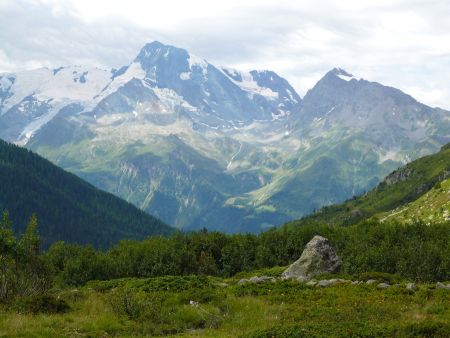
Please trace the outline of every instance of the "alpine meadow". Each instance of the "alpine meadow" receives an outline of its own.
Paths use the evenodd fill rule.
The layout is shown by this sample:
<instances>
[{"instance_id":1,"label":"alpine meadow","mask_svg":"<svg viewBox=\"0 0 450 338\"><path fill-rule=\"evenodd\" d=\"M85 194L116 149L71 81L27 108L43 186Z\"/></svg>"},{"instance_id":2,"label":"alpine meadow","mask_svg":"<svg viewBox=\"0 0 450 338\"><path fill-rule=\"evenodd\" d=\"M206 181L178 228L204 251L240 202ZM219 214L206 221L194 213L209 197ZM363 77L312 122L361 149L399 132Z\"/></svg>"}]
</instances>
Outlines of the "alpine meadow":
<instances>
[{"instance_id":1,"label":"alpine meadow","mask_svg":"<svg viewBox=\"0 0 450 338\"><path fill-rule=\"evenodd\" d=\"M239 337L243 338L346 337L450 337L450 82L449 5L444 1L371 1L335 0L219 2L169 0L162 3L134 0L108 2L103 0L4 0L0 2L0 242L0 337Z\"/></svg>"}]
</instances>

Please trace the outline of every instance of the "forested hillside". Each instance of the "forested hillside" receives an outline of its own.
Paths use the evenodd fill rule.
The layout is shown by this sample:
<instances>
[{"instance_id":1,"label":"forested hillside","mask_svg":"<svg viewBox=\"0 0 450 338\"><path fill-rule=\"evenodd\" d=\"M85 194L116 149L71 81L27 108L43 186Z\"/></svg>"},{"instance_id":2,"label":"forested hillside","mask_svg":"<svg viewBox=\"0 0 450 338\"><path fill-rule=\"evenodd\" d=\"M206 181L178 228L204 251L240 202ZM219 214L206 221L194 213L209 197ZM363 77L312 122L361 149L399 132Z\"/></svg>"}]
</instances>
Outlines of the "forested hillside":
<instances>
[{"instance_id":1,"label":"forested hillside","mask_svg":"<svg viewBox=\"0 0 450 338\"><path fill-rule=\"evenodd\" d=\"M8 210L11 216L17 232L22 232L31 215L35 213L39 221L39 230L45 247L58 240L81 244L91 244L96 247L105 248L124 238L142 239L151 235L167 235L172 233L172 229L161 221L147 214L128 203L110 194L100 190L72 174L68 173L54 165L50 162L27 150L0 140L0 210Z\"/></svg>"}]
</instances>

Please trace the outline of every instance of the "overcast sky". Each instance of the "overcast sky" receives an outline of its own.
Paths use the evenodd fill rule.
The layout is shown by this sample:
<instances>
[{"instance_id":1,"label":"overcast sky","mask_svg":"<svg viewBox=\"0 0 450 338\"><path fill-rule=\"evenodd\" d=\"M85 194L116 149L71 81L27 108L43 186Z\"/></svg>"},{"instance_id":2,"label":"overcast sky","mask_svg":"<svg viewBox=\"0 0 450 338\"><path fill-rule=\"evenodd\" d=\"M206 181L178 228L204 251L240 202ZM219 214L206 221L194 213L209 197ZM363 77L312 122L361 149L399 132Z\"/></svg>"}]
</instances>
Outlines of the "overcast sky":
<instances>
[{"instance_id":1,"label":"overcast sky","mask_svg":"<svg viewBox=\"0 0 450 338\"><path fill-rule=\"evenodd\" d=\"M399 88L426 104L450 109L450 0L277 0L229 0L225 1L175 0L142 1L132 0L0 0L0 72L9 72L46 66L55 68L61 65L83 64L117 68L130 62L145 43L155 40L185 48L214 64L231 66L240 69L271 69L286 77L302 96L329 70L340 66L356 76Z\"/></svg>"}]
</instances>

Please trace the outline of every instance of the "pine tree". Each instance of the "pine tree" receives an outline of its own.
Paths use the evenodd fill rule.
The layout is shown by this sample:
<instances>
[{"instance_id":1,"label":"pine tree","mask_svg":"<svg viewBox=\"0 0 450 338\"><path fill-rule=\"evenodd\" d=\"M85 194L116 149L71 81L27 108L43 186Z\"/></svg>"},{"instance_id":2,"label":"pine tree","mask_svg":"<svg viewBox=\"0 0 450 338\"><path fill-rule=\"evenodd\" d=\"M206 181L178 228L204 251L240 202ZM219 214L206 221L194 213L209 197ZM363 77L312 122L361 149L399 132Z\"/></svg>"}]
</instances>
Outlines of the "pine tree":
<instances>
[{"instance_id":1,"label":"pine tree","mask_svg":"<svg viewBox=\"0 0 450 338\"><path fill-rule=\"evenodd\" d=\"M0 224L0 255L9 255L13 254L16 244L16 239L14 235L13 229L13 225L9 217L8 211L4 211L2 217Z\"/></svg>"},{"instance_id":2,"label":"pine tree","mask_svg":"<svg viewBox=\"0 0 450 338\"><path fill-rule=\"evenodd\" d=\"M22 236L20 240L19 245L20 252L25 260L32 260L38 257L39 253L40 243L40 238L37 227L38 225L37 218L34 213L31 217L25 232Z\"/></svg>"}]
</instances>

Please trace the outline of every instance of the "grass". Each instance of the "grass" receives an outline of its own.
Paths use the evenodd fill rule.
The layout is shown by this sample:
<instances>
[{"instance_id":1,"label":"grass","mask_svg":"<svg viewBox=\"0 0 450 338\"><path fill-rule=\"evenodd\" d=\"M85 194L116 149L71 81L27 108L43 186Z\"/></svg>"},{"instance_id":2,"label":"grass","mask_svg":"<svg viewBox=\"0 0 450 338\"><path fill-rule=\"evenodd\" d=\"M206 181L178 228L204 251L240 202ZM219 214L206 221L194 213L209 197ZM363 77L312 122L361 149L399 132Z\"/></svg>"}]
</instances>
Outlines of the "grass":
<instances>
[{"instance_id":1,"label":"grass","mask_svg":"<svg viewBox=\"0 0 450 338\"><path fill-rule=\"evenodd\" d=\"M430 190L416 200L391 211L377 215L377 218L382 221L388 220L403 223L410 223L410 224L419 220L429 225L429 224L442 222L450 220L450 178L436 184L434 188Z\"/></svg>"},{"instance_id":2,"label":"grass","mask_svg":"<svg viewBox=\"0 0 450 338\"><path fill-rule=\"evenodd\" d=\"M21 313L6 307L0 309L0 337L125 337L148 336L197 337L382 337L390 336L407 337L450 337L450 292L423 283L416 292L410 292L402 286L379 291L374 285L338 285L327 288L310 287L293 281L280 281L276 283L235 285L237 278L225 279L190 276L140 279L126 279L91 283L80 289L52 290L52 296L65 301L70 307L70 311L59 314L37 314Z\"/></svg>"}]
</instances>

